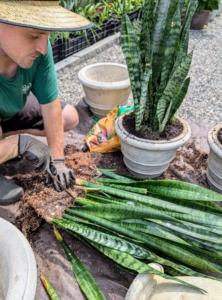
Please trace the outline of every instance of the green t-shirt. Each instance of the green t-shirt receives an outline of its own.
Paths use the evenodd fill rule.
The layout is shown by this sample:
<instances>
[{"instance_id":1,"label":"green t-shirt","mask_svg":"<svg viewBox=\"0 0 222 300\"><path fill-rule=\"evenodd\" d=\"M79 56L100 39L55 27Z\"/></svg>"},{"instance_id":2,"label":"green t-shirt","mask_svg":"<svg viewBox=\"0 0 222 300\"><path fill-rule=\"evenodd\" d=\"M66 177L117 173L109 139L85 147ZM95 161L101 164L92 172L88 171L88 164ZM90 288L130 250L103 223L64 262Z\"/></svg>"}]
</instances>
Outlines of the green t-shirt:
<instances>
[{"instance_id":1,"label":"green t-shirt","mask_svg":"<svg viewBox=\"0 0 222 300\"><path fill-rule=\"evenodd\" d=\"M0 74L0 121L4 121L8 120L22 110L25 105L27 97L31 90L38 100L40 104L46 104L51 102L58 97L58 92L57 79L54 64L51 45L49 41L48 45L48 49L46 55L40 55L34 62L31 68L28 69L18 68L18 72L15 78L10 79Z\"/></svg>"}]
</instances>

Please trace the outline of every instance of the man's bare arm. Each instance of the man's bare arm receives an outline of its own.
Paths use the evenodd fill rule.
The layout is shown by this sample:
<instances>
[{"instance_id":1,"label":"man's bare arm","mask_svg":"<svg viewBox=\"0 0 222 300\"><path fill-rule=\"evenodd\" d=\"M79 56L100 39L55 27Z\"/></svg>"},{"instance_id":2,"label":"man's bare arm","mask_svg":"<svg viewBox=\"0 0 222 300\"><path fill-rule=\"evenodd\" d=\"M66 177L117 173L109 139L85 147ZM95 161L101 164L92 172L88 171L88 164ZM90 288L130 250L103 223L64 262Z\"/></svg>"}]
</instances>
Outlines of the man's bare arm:
<instances>
[{"instance_id":1,"label":"man's bare arm","mask_svg":"<svg viewBox=\"0 0 222 300\"><path fill-rule=\"evenodd\" d=\"M60 102L59 98L57 98L52 102L48 104L42 105L41 104L41 109L44 123L44 127L48 143L48 144L52 149L52 155L54 159L59 158L63 158L64 156L64 143L63 141L64 135L62 117L62 111Z\"/></svg>"}]
</instances>

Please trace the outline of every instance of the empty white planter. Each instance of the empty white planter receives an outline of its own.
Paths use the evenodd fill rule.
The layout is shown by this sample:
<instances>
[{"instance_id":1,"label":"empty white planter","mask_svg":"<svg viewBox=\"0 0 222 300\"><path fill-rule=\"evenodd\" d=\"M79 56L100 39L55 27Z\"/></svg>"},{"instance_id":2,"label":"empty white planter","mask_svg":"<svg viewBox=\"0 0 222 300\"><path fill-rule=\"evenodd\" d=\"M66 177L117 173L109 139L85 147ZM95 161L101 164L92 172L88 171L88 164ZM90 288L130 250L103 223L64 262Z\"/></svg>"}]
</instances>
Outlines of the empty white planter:
<instances>
[{"instance_id":1,"label":"empty white planter","mask_svg":"<svg viewBox=\"0 0 222 300\"><path fill-rule=\"evenodd\" d=\"M78 79L82 84L85 95L85 99L90 109L94 115L100 118L105 117L110 110L119 105L124 105L127 103L131 90L130 82L127 68L125 65L114 63L100 63L87 66L81 69L78 74Z\"/></svg>"},{"instance_id":2,"label":"empty white planter","mask_svg":"<svg viewBox=\"0 0 222 300\"><path fill-rule=\"evenodd\" d=\"M34 300L36 292L37 278L37 272L35 258L32 250L28 242L22 233L13 225L9 222L1 218L0 219L0 300Z\"/></svg>"},{"instance_id":3,"label":"empty white planter","mask_svg":"<svg viewBox=\"0 0 222 300\"><path fill-rule=\"evenodd\" d=\"M222 146L219 141L217 137L217 134L220 128L222 128L222 125L217 125L210 130L207 138L210 149L210 151L208 159L207 178L208 182L212 189L218 192L222 193Z\"/></svg>"}]
</instances>

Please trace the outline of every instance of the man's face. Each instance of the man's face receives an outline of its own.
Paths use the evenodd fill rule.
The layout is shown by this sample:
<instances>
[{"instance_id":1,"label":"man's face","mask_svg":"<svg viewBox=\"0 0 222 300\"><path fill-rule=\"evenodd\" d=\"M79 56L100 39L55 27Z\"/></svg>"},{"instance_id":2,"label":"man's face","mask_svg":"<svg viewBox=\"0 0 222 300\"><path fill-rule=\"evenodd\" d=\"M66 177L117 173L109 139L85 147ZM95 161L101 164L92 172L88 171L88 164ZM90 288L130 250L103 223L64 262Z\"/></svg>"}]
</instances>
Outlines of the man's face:
<instances>
[{"instance_id":1,"label":"man's face","mask_svg":"<svg viewBox=\"0 0 222 300\"><path fill-rule=\"evenodd\" d=\"M20 67L25 68L30 68L33 64L34 60L41 54L46 54L47 50L48 42L48 35L52 32L40 30L10 25L6 24L0 23L0 61L1 57L8 58L17 63Z\"/></svg>"}]
</instances>

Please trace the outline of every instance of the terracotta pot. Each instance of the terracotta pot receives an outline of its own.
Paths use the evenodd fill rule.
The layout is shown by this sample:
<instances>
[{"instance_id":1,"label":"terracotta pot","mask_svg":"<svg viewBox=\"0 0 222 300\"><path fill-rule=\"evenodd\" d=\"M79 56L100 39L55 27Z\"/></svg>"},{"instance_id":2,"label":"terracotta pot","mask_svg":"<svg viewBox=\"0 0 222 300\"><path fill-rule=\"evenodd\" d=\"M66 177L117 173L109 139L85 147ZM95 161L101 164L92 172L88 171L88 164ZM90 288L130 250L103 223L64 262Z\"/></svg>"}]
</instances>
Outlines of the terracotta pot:
<instances>
[{"instance_id":1,"label":"terracotta pot","mask_svg":"<svg viewBox=\"0 0 222 300\"><path fill-rule=\"evenodd\" d=\"M209 18L210 10L204 10L200 12L197 12L197 10L194 14L192 19L190 28L194 30L202 30L204 26L206 23L208 16Z\"/></svg>"},{"instance_id":2,"label":"terracotta pot","mask_svg":"<svg viewBox=\"0 0 222 300\"><path fill-rule=\"evenodd\" d=\"M208 158L207 179L209 184L212 189L220 193L222 193L222 146L217 137L218 130L219 131L222 127L222 125L217 125L210 130L208 134L208 142L210 149L209 157Z\"/></svg>"},{"instance_id":3,"label":"terracotta pot","mask_svg":"<svg viewBox=\"0 0 222 300\"><path fill-rule=\"evenodd\" d=\"M176 153L177 149L185 144L189 139L191 135L191 130L187 123L183 119L178 118L184 127L183 132L178 136L170 140L165 140L159 141L143 139L135 136L126 131L122 124L122 120L124 115L119 116L115 123L115 130L121 141L121 150L123 154L123 159L126 166L133 175L144 178L155 178L159 176L167 169L169 164L173 159Z\"/></svg>"}]
</instances>

